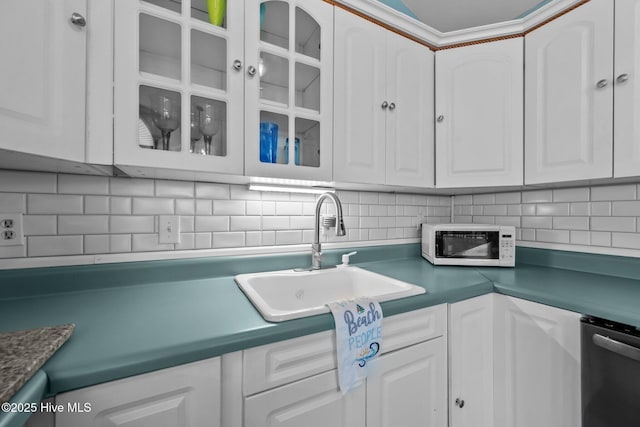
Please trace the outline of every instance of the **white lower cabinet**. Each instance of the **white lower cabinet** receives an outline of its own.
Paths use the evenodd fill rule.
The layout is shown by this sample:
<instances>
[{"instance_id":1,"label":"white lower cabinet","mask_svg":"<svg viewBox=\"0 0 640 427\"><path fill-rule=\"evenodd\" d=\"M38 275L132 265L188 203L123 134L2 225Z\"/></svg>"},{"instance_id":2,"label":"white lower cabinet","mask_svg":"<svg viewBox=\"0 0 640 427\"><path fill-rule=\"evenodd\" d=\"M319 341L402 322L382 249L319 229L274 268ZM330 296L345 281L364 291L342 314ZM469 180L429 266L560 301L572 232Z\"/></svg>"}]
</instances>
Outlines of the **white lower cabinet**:
<instances>
[{"instance_id":1,"label":"white lower cabinet","mask_svg":"<svg viewBox=\"0 0 640 427\"><path fill-rule=\"evenodd\" d=\"M493 353L493 294L489 294L451 304L449 308L449 385L450 389L449 400L450 426L455 427L493 427L493 384L494 376Z\"/></svg>"},{"instance_id":2,"label":"white lower cabinet","mask_svg":"<svg viewBox=\"0 0 640 427\"><path fill-rule=\"evenodd\" d=\"M494 381L495 427L537 427L542 426L565 427L581 427L580 386L581 365L580 360L580 314L541 304L501 295L495 295L494 341L494 357L495 374Z\"/></svg>"},{"instance_id":3,"label":"white lower cabinet","mask_svg":"<svg viewBox=\"0 0 640 427\"><path fill-rule=\"evenodd\" d=\"M222 385L221 358L217 357L198 362L166 369L106 383L61 394L56 397L56 404L64 406L64 411L56 414L55 426L60 427L114 427L118 426L135 427L216 427L224 425L222 411ZM77 405L83 409L86 402L90 405L90 409L84 412L70 411L69 406Z\"/></svg>"}]
</instances>

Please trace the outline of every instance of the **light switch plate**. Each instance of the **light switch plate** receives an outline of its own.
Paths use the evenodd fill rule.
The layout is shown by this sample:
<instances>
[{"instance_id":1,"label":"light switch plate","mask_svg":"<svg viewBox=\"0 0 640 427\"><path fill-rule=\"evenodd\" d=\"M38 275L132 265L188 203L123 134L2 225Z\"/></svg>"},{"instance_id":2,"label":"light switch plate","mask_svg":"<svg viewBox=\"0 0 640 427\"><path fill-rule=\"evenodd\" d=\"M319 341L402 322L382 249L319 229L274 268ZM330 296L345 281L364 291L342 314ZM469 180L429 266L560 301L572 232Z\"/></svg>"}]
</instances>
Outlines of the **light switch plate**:
<instances>
[{"instance_id":1,"label":"light switch plate","mask_svg":"<svg viewBox=\"0 0 640 427\"><path fill-rule=\"evenodd\" d=\"M159 243L180 243L180 216L159 215Z\"/></svg>"},{"instance_id":2,"label":"light switch plate","mask_svg":"<svg viewBox=\"0 0 640 427\"><path fill-rule=\"evenodd\" d=\"M0 213L0 246L20 246L24 245L23 216L21 213Z\"/></svg>"}]
</instances>

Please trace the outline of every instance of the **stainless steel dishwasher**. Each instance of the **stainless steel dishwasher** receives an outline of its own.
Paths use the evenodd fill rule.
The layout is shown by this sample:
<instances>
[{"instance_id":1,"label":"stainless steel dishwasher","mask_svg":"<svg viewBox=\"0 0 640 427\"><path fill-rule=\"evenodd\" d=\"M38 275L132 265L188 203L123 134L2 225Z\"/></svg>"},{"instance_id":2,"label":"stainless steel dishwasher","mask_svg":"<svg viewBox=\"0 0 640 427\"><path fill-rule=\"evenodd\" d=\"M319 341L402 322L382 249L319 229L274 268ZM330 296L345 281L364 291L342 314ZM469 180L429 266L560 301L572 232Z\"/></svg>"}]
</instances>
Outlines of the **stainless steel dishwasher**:
<instances>
[{"instance_id":1,"label":"stainless steel dishwasher","mask_svg":"<svg viewBox=\"0 0 640 427\"><path fill-rule=\"evenodd\" d=\"M635 327L593 317L583 317L581 321L582 369L582 427L640 427L640 331Z\"/></svg>"}]
</instances>

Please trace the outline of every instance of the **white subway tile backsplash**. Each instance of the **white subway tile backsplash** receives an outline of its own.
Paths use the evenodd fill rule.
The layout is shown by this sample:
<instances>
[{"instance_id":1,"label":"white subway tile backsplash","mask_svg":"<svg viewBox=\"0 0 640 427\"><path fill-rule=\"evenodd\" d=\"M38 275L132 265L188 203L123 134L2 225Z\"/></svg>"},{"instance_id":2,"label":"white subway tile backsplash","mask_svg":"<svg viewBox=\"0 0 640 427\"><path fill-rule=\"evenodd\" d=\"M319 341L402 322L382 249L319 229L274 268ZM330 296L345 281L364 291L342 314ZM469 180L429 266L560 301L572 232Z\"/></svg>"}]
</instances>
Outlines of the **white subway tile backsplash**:
<instances>
[{"instance_id":1,"label":"white subway tile backsplash","mask_svg":"<svg viewBox=\"0 0 640 427\"><path fill-rule=\"evenodd\" d=\"M373 216L384 217L388 216L388 211L387 206L383 205L370 205L369 208L369 216Z\"/></svg>"},{"instance_id":2,"label":"white subway tile backsplash","mask_svg":"<svg viewBox=\"0 0 640 427\"><path fill-rule=\"evenodd\" d=\"M134 234L132 237L132 251L135 252L160 251L168 251L174 249L174 244L163 244L159 243L159 238L158 234Z\"/></svg>"},{"instance_id":3,"label":"white subway tile backsplash","mask_svg":"<svg viewBox=\"0 0 640 427\"><path fill-rule=\"evenodd\" d=\"M62 174L58 176L58 193L63 194L103 195L109 195L109 178L107 177L76 175L70 175Z\"/></svg>"},{"instance_id":4,"label":"white subway tile backsplash","mask_svg":"<svg viewBox=\"0 0 640 427\"><path fill-rule=\"evenodd\" d=\"M111 195L126 196L143 196L154 197L154 181L147 179L116 177L112 177L109 182Z\"/></svg>"},{"instance_id":5,"label":"white subway tile backsplash","mask_svg":"<svg viewBox=\"0 0 640 427\"><path fill-rule=\"evenodd\" d=\"M175 250L190 250L195 249L195 233L188 233L181 230L180 237L180 242L175 244Z\"/></svg>"},{"instance_id":6,"label":"white subway tile backsplash","mask_svg":"<svg viewBox=\"0 0 640 427\"><path fill-rule=\"evenodd\" d=\"M339 198L344 206L344 204L355 204L359 203L359 193L355 191L338 190L337 189L336 194ZM314 198L314 202L316 200L315 196Z\"/></svg>"},{"instance_id":7,"label":"white subway tile backsplash","mask_svg":"<svg viewBox=\"0 0 640 427\"><path fill-rule=\"evenodd\" d=\"M525 216L535 216L536 214L536 205L534 204L522 204L521 207L522 215Z\"/></svg>"},{"instance_id":8,"label":"white subway tile backsplash","mask_svg":"<svg viewBox=\"0 0 640 427\"><path fill-rule=\"evenodd\" d=\"M541 228L552 229L552 221L553 221L552 217L534 217L522 216L522 228L532 228L536 229Z\"/></svg>"},{"instance_id":9,"label":"white subway tile backsplash","mask_svg":"<svg viewBox=\"0 0 640 427\"><path fill-rule=\"evenodd\" d=\"M269 200L278 202L279 201L291 201L291 197L290 193L278 192L262 192L261 195L261 200L265 201Z\"/></svg>"},{"instance_id":10,"label":"white subway tile backsplash","mask_svg":"<svg viewBox=\"0 0 640 427\"><path fill-rule=\"evenodd\" d=\"M576 230L589 230L589 217L579 217L553 217L553 229Z\"/></svg>"},{"instance_id":11,"label":"white subway tile backsplash","mask_svg":"<svg viewBox=\"0 0 640 427\"><path fill-rule=\"evenodd\" d=\"M636 233L621 233L614 232L612 235L612 246L622 248L636 249L640 249L640 234Z\"/></svg>"},{"instance_id":12,"label":"white subway tile backsplash","mask_svg":"<svg viewBox=\"0 0 640 427\"><path fill-rule=\"evenodd\" d=\"M591 231L590 234L590 240L592 245L597 246L603 246L607 247L611 246L611 232L603 232Z\"/></svg>"},{"instance_id":13,"label":"white subway tile backsplash","mask_svg":"<svg viewBox=\"0 0 640 427\"><path fill-rule=\"evenodd\" d=\"M521 231L521 239L524 241L535 241L535 229L527 228L522 228Z\"/></svg>"},{"instance_id":14,"label":"white subway tile backsplash","mask_svg":"<svg viewBox=\"0 0 640 427\"><path fill-rule=\"evenodd\" d=\"M395 228L396 226L396 217L388 217L384 216L386 217L379 217L379 227L384 228ZM357 223L357 219L355 217L353 221Z\"/></svg>"},{"instance_id":15,"label":"white subway tile backsplash","mask_svg":"<svg viewBox=\"0 0 640 427\"><path fill-rule=\"evenodd\" d=\"M258 201L247 201L246 204L246 215L262 215L262 202Z\"/></svg>"},{"instance_id":16,"label":"white subway tile backsplash","mask_svg":"<svg viewBox=\"0 0 640 427\"><path fill-rule=\"evenodd\" d=\"M263 231L262 234L262 245L265 246L272 246L276 244L276 231Z\"/></svg>"},{"instance_id":17,"label":"white subway tile backsplash","mask_svg":"<svg viewBox=\"0 0 640 427\"><path fill-rule=\"evenodd\" d=\"M473 217L471 216L467 216L464 215L460 216L455 216L454 218L454 222L457 223L472 223L473 221ZM428 220L427 223L429 223Z\"/></svg>"},{"instance_id":18,"label":"white subway tile backsplash","mask_svg":"<svg viewBox=\"0 0 640 427\"><path fill-rule=\"evenodd\" d=\"M630 185L601 186L591 187L591 201L603 201L626 200L636 200L636 185L628 184Z\"/></svg>"},{"instance_id":19,"label":"white subway tile backsplash","mask_svg":"<svg viewBox=\"0 0 640 427\"><path fill-rule=\"evenodd\" d=\"M101 214L106 215L110 213L110 202L109 197L105 196L84 196L84 214L94 215L95 214Z\"/></svg>"},{"instance_id":20,"label":"white subway tile backsplash","mask_svg":"<svg viewBox=\"0 0 640 427\"><path fill-rule=\"evenodd\" d=\"M221 200L230 199L230 186L227 184L201 183L195 183L195 192L196 198L199 198Z\"/></svg>"},{"instance_id":21,"label":"white subway tile backsplash","mask_svg":"<svg viewBox=\"0 0 640 427\"><path fill-rule=\"evenodd\" d=\"M636 232L636 219L632 217L591 217L591 230L597 231L626 232Z\"/></svg>"},{"instance_id":22,"label":"white subway tile backsplash","mask_svg":"<svg viewBox=\"0 0 640 427\"><path fill-rule=\"evenodd\" d=\"M179 221L180 219L180 231L183 233L193 233L195 230L195 217L191 216L180 216Z\"/></svg>"},{"instance_id":23,"label":"white subway tile backsplash","mask_svg":"<svg viewBox=\"0 0 640 427\"><path fill-rule=\"evenodd\" d=\"M497 195L493 194L477 194L479 195L474 195L472 196L473 204L476 205L492 205L496 203L495 199Z\"/></svg>"},{"instance_id":24,"label":"white subway tile backsplash","mask_svg":"<svg viewBox=\"0 0 640 427\"><path fill-rule=\"evenodd\" d=\"M427 204L428 199L426 195L413 194L411 200L411 204L413 205L420 206L424 206L428 204L428 202Z\"/></svg>"},{"instance_id":25,"label":"white subway tile backsplash","mask_svg":"<svg viewBox=\"0 0 640 427\"><path fill-rule=\"evenodd\" d=\"M520 217L510 216L496 216L495 219L495 224L501 225L508 226L520 227L521 223L521 221Z\"/></svg>"},{"instance_id":26,"label":"white subway tile backsplash","mask_svg":"<svg viewBox=\"0 0 640 427\"><path fill-rule=\"evenodd\" d=\"M378 217L361 217L360 220L359 228L378 228L379 226L379 221Z\"/></svg>"},{"instance_id":27,"label":"white subway tile backsplash","mask_svg":"<svg viewBox=\"0 0 640 427\"><path fill-rule=\"evenodd\" d=\"M612 204L612 216L640 216L640 201L614 201Z\"/></svg>"},{"instance_id":28,"label":"white subway tile backsplash","mask_svg":"<svg viewBox=\"0 0 640 427\"><path fill-rule=\"evenodd\" d=\"M23 230L25 236L29 236L38 235L42 236L47 235L57 235L57 216L53 215L23 215Z\"/></svg>"},{"instance_id":29,"label":"white subway tile backsplash","mask_svg":"<svg viewBox=\"0 0 640 427\"><path fill-rule=\"evenodd\" d=\"M175 203L173 199L153 198L136 198L132 199L133 215L171 215L175 213Z\"/></svg>"},{"instance_id":30,"label":"white subway tile backsplash","mask_svg":"<svg viewBox=\"0 0 640 427\"><path fill-rule=\"evenodd\" d=\"M369 232L369 239L372 240L383 240L387 239L387 229L383 228L379 228L377 229L370 229Z\"/></svg>"},{"instance_id":31,"label":"white subway tile backsplash","mask_svg":"<svg viewBox=\"0 0 640 427\"><path fill-rule=\"evenodd\" d=\"M229 231L229 216L195 216L195 232L212 232Z\"/></svg>"},{"instance_id":32,"label":"white subway tile backsplash","mask_svg":"<svg viewBox=\"0 0 640 427\"><path fill-rule=\"evenodd\" d=\"M290 219L290 227L293 229L313 229L315 224L315 217L309 216L291 216ZM345 227L349 228L354 226L353 223L354 219L357 224L357 218L351 217L344 217Z\"/></svg>"},{"instance_id":33,"label":"white subway tile backsplash","mask_svg":"<svg viewBox=\"0 0 640 427\"><path fill-rule=\"evenodd\" d=\"M522 214L522 205L518 204L514 204L512 205L508 205L507 208L507 215L512 216L521 216Z\"/></svg>"},{"instance_id":34,"label":"white subway tile backsplash","mask_svg":"<svg viewBox=\"0 0 640 427\"><path fill-rule=\"evenodd\" d=\"M570 202L589 201L590 193L589 188L569 188L567 189L556 189L552 190L552 196L554 202Z\"/></svg>"},{"instance_id":35,"label":"white subway tile backsplash","mask_svg":"<svg viewBox=\"0 0 640 427\"><path fill-rule=\"evenodd\" d=\"M521 202L521 193L519 192L511 192L507 193L500 193L496 194L495 198L495 202L498 204L520 204Z\"/></svg>"},{"instance_id":36,"label":"white subway tile backsplash","mask_svg":"<svg viewBox=\"0 0 640 427\"><path fill-rule=\"evenodd\" d=\"M241 200L213 200L213 215L245 215L246 210L245 201Z\"/></svg>"},{"instance_id":37,"label":"white subway tile backsplash","mask_svg":"<svg viewBox=\"0 0 640 427\"><path fill-rule=\"evenodd\" d=\"M360 192L359 195L359 203L362 204L378 204L379 202L379 193L375 192ZM411 195L407 195L407 204L410 204L412 199Z\"/></svg>"},{"instance_id":38,"label":"white subway tile backsplash","mask_svg":"<svg viewBox=\"0 0 640 427\"><path fill-rule=\"evenodd\" d=\"M569 212L571 216L589 216L590 214L590 203L586 202L573 202L575 203L570 203L570 212Z\"/></svg>"},{"instance_id":39,"label":"white subway tile backsplash","mask_svg":"<svg viewBox=\"0 0 640 427\"><path fill-rule=\"evenodd\" d=\"M288 230L286 231L276 231L276 245L298 244L302 244L302 230Z\"/></svg>"},{"instance_id":40,"label":"white subway tile backsplash","mask_svg":"<svg viewBox=\"0 0 640 427\"><path fill-rule=\"evenodd\" d=\"M392 193L380 193L379 196L379 203L382 205L395 205L396 203L396 194Z\"/></svg>"},{"instance_id":41,"label":"white subway tile backsplash","mask_svg":"<svg viewBox=\"0 0 640 427\"><path fill-rule=\"evenodd\" d=\"M569 216L569 203L541 203L536 205L536 216Z\"/></svg>"},{"instance_id":42,"label":"white subway tile backsplash","mask_svg":"<svg viewBox=\"0 0 640 427\"><path fill-rule=\"evenodd\" d=\"M240 247L245 246L245 233L241 232L231 232L225 233L214 232L212 235L212 248Z\"/></svg>"},{"instance_id":43,"label":"white subway tile backsplash","mask_svg":"<svg viewBox=\"0 0 640 427\"><path fill-rule=\"evenodd\" d=\"M0 170L0 192L35 193L55 193L57 190L57 181L55 175L47 173L24 172L16 171L10 171Z\"/></svg>"},{"instance_id":44,"label":"white subway tile backsplash","mask_svg":"<svg viewBox=\"0 0 640 427\"><path fill-rule=\"evenodd\" d=\"M230 185L230 198L237 200L261 200L263 193L259 191L250 191L246 185Z\"/></svg>"},{"instance_id":45,"label":"white subway tile backsplash","mask_svg":"<svg viewBox=\"0 0 640 427\"><path fill-rule=\"evenodd\" d=\"M76 235L109 233L109 216L105 215L60 215L58 218L58 226L57 230L59 235L67 235L71 234Z\"/></svg>"},{"instance_id":46,"label":"white subway tile backsplash","mask_svg":"<svg viewBox=\"0 0 640 427\"><path fill-rule=\"evenodd\" d=\"M109 232L117 234L147 233L151 233L154 232L154 216L124 216L112 215L109 219Z\"/></svg>"},{"instance_id":47,"label":"white subway tile backsplash","mask_svg":"<svg viewBox=\"0 0 640 427\"><path fill-rule=\"evenodd\" d=\"M195 249L210 249L212 246L212 237L211 233L195 233Z\"/></svg>"},{"instance_id":48,"label":"white subway tile backsplash","mask_svg":"<svg viewBox=\"0 0 640 427\"><path fill-rule=\"evenodd\" d=\"M195 200L195 215L201 215L208 216L212 214L213 210L212 206L212 202L213 201L209 200L204 199L206 200Z\"/></svg>"},{"instance_id":49,"label":"white subway tile backsplash","mask_svg":"<svg viewBox=\"0 0 640 427\"><path fill-rule=\"evenodd\" d=\"M195 215L195 201L192 199L175 199L175 215Z\"/></svg>"},{"instance_id":50,"label":"white subway tile backsplash","mask_svg":"<svg viewBox=\"0 0 640 427\"><path fill-rule=\"evenodd\" d=\"M110 244L110 248L109 253L126 253L131 252L131 242L132 238L130 234L111 234L109 236Z\"/></svg>"},{"instance_id":51,"label":"white subway tile backsplash","mask_svg":"<svg viewBox=\"0 0 640 427\"><path fill-rule=\"evenodd\" d=\"M484 207L480 205L474 205L472 206L471 215L476 216L483 215L483 213Z\"/></svg>"},{"instance_id":52,"label":"white subway tile backsplash","mask_svg":"<svg viewBox=\"0 0 640 427\"><path fill-rule=\"evenodd\" d=\"M130 215L132 212L132 199L129 197L110 197L110 213L117 215Z\"/></svg>"},{"instance_id":53,"label":"white subway tile backsplash","mask_svg":"<svg viewBox=\"0 0 640 427\"><path fill-rule=\"evenodd\" d=\"M79 214L83 213L83 197L79 195L62 195L40 194L29 194L27 198L27 212L30 214Z\"/></svg>"},{"instance_id":54,"label":"white subway tile backsplash","mask_svg":"<svg viewBox=\"0 0 640 427\"><path fill-rule=\"evenodd\" d=\"M0 212L7 213L26 213L26 195L19 193L0 193Z\"/></svg>"},{"instance_id":55,"label":"white subway tile backsplash","mask_svg":"<svg viewBox=\"0 0 640 427\"><path fill-rule=\"evenodd\" d=\"M27 257L27 245L22 245L20 246L4 246L0 247L0 259L9 258L22 258Z\"/></svg>"},{"instance_id":56,"label":"white subway tile backsplash","mask_svg":"<svg viewBox=\"0 0 640 427\"><path fill-rule=\"evenodd\" d=\"M155 197L194 198L194 182L178 181L157 180L155 187Z\"/></svg>"},{"instance_id":57,"label":"white subway tile backsplash","mask_svg":"<svg viewBox=\"0 0 640 427\"><path fill-rule=\"evenodd\" d=\"M536 240L540 242L559 243L570 243L570 232L567 230L556 230L536 229Z\"/></svg>"},{"instance_id":58,"label":"white subway tile backsplash","mask_svg":"<svg viewBox=\"0 0 640 427\"><path fill-rule=\"evenodd\" d=\"M262 207L262 215L276 215L276 205L275 201L263 201L262 203L261 201ZM314 212L315 214L315 209Z\"/></svg>"},{"instance_id":59,"label":"white subway tile backsplash","mask_svg":"<svg viewBox=\"0 0 640 427\"><path fill-rule=\"evenodd\" d=\"M493 216L489 216L484 215L480 216L473 216L471 221L475 224L495 224L495 217Z\"/></svg>"},{"instance_id":60,"label":"white subway tile backsplash","mask_svg":"<svg viewBox=\"0 0 640 427\"><path fill-rule=\"evenodd\" d=\"M473 203L473 199L472 195L455 195L454 198L454 205L472 205Z\"/></svg>"},{"instance_id":61,"label":"white subway tile backsplash","mask_svg":"<svg viewBox=\"0 0 640 427\"><path fill-rule=\"evenodd\" d=\"M571 244L582 245L590 245L590 233L587 231L570 231L570 242Z\"/></svg>"},{"instance_id":62,"label":"white subway tile backsplash","mask_svg":"<svg viewBox=\"0 0 640 427\"><path fill-rule=\"evenodd\" d=\"M276 215L302 215L303 210L301 202L278 201L276 203Z\"/></svg>"},{"instance_id":63,"label":"white subway tile backsplash","mask_svg":"<svg viewBox=\"0 0 640 427\"><path fill-rule=\"evenodd\" d=\"M84 254L104 254L110 252L110 236L106 234L99 235L84 235Z\"/></svg>"},{"instance_id":64,"label":"white subway tile backsplash","mask_svg":"<svg viewBox=\"0 0 640 427\"><path fill-rule=\"evenodd\" d=\"M286 216L262 216L262 230L286 230L290 229L290 218Z\"/></svg>"},{"instance_id":65,"label":"white subway tile backsplash","mask_svg":"<svg viewBox=\"0 0 640 427\"><path fill-rule=\"evenodd\" d=\"M553 201L553 195L552 190L538 190L534 191L526 191L522 193L522 203L545 203Z\"/></svg>"},{"instance_id":66,"label":"white subway tile backsplash","mask_svg":"<svg viewBox=\"0 0 640 427\"><path fill-rule=\"evenodd\" d=\"M261 216L230 216L230 231L238 231L261 230Z\"/></svg>"},{"instance_id":67,"label":"white subway tile backsplash","mask_svg":"<svg viewBox=\"0 0 640 427\"><path fill-rule=\"evenodd\" d=\"M483 214L485 215L496 216L506 216L507 214L507 206L505 205L487 205L489 206L484 206L483 210Z\"/></svg>"},{"instance_id":68,"label":"white subway tile backsplash","mask_svg":"<svg viewBox=\"0 0 640 427\"><path fill-rule=\"evenodd\" d=\"M260 246L262 245L262 232L260 231L249 231L245 233L245 243L247 247L251 247Z\"/></svg>"},{"instance_id":69,"label":"white subway tile backsplash","mask_svg":"<svg viewBox=\"0 0 640 427\"><path fill-rule=\"evenodd\" d=\"M75 236L33 236L27 237L27 255L31 257L48 256L52 256L75 255L83 253L83 236L79 235Z\"/></svg>"}]
</instances>

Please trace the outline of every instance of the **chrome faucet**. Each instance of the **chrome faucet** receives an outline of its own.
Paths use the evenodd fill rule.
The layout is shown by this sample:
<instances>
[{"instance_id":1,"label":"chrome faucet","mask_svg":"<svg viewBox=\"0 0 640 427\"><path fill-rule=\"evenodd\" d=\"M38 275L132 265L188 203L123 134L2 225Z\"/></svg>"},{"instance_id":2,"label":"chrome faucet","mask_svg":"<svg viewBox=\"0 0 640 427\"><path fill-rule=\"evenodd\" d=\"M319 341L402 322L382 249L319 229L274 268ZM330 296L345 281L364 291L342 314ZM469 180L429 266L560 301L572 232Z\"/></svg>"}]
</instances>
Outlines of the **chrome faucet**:
<instances>
[{"instance_id":1,"label":"chrome faucet","mask_svg":"<svg viewBox=\"0 0 640 427\"><path fill-rule=\"evenodd\" d=\"M320 195L316 202L315 217L314 240L312 246L312 270L322 269L321 260L322 254L320 240L320 210L323 202L328 198L332 200L336 210L336 236L343 236L346 234L343 220L343 215L341 203L338 197L333 193L326 192Z\"/></svg>"}]
</instances>

